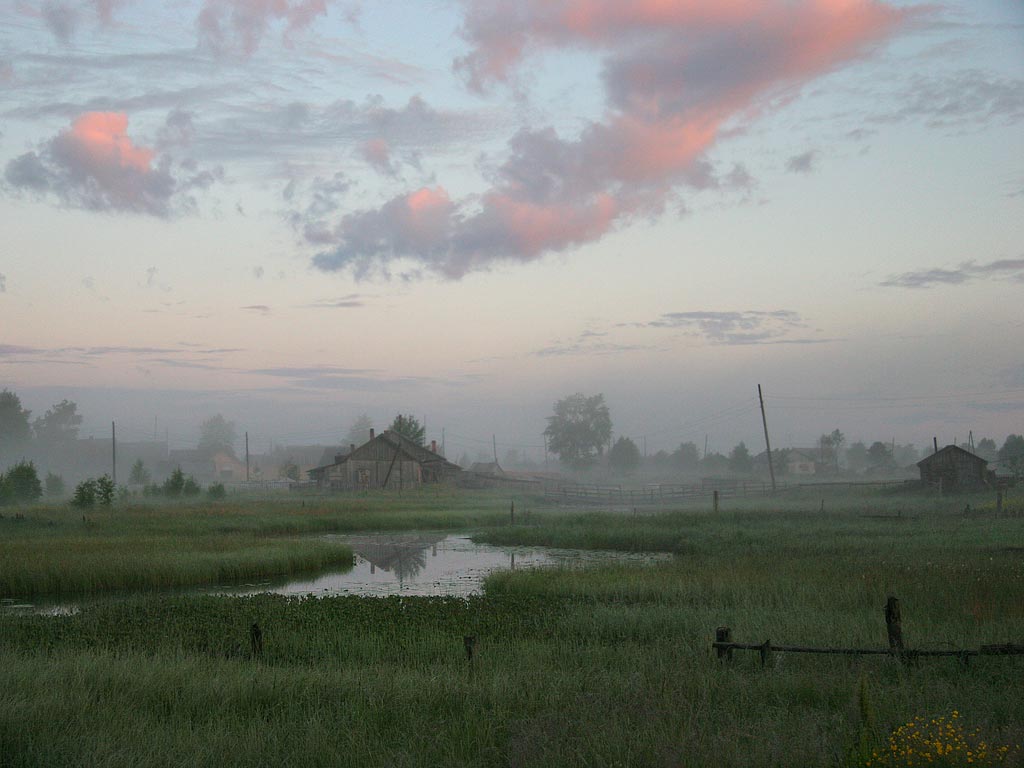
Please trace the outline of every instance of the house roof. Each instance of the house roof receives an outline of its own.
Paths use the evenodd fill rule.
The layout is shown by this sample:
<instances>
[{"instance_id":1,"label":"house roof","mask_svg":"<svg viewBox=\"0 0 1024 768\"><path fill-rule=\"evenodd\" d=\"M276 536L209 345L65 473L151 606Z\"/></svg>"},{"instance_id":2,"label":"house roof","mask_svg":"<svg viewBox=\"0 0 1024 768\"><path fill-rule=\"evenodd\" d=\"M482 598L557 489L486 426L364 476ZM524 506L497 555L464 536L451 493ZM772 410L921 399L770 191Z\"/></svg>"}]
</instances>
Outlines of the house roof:
<instances>
[{"instance_id":1,"label":"house roof","mask_svg":"<svg viewBox=\"0 0 1024 768\"><path fill-rule=\"evenodd\" d=\"M311 469L308 473L319 473L331 467L343 464L350 458L358 459L360 452L374 443L384 442L396 449L407 459L422 464L437 468L461 470L459 466L449 461L439 454L419 445L408 438L392 430L386 430L358 447L354 451L342 456L340 460Z\"/></svg>"},{"instance_id":2,"label":"house roof","mask_svg":"<svg viewBox=\"0 0 1024 768\"><path fill-rule=\"evenodd\" d=\"M492 462L477 462L472 464L469 471L481 474L494 475L502 475L504 472L496 460Z\"/></svg>"},{"instance_id":3,"label":"house roof","mask_svg":"<svg viewBox=\"0 0 1024 768\"><path fill-rule=\"evenodd\" d=\"M954 453L961 453L980 464L987 465L987 460L958 446L951 444L917 462L917 466L927 465L936 460L940 457L944 457Z\"/></svg>"}]
</instances>

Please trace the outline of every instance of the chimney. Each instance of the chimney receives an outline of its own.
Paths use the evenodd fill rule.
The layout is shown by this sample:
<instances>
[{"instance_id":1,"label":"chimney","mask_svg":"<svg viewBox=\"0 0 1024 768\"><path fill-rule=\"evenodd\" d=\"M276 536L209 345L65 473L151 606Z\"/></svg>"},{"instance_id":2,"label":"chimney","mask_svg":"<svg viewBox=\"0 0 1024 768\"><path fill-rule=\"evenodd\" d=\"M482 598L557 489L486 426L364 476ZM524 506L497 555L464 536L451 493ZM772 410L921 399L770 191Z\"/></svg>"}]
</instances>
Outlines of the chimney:
<instances>
[{"instance_id":1,"label":"chimney","mask_svg":"<svg viewBox=\"0 0 1024 768\"><path fill-rule=\"evenodd\" d=\"M437 444L436 440L431 440L431 445L430 449L432 453L437 453Z\"/></svg>"},{"instance_id":2,"label":"chimney","mask_svg":"<svg viewBox=\"0 0 1024 768\"><path fill-rule=\"evenodd\" d=\"M355 444L351 442L350 447L350 454L354 452L356 448Z\"/></svg>"},{"instance_id":3,"label":"chimney","mask_svg":"<svg viewBox=\"0 0 1024 768\"><path fill-rule=\"evenodd\" d=\"M938 452L937 441L937 437L933 437L933 442L934 452L936 453Z\"/></svg>"},{"instance_id":4,"label":"chimney","mask_svg":"<svg viewBox=\"0 0 1024 768\"><path fill-rule=\"evenodd\" d=\"M375 430L371 427L369 431L370 440L376 439L375 438Z\"/></svg>"}]
</instances>

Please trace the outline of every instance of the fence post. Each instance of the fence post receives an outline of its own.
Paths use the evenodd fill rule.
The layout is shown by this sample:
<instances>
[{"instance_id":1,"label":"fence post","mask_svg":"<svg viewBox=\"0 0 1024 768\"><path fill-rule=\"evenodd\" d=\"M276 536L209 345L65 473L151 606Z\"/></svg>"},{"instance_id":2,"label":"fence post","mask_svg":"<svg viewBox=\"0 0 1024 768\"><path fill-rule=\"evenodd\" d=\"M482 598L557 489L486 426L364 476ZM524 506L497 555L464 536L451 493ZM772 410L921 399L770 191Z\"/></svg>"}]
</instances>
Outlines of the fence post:
<instances>
[{"instance_id":1,"label":"fence post","mask_svg":"<svg viewBox=\"0 0 1024 768\"><path fill-rule=\"evenodd\" d=\"M713 510L716 514L719 510L719 491L714 489L713 494Z\"/></svg>"},{"instance_id":2,"label":"fence post","mask_svg":"<svg viewBox=\"0 0 1024 768\"><path fill-rule=\"evenodd\" d=\"M759 649L762 667L768 666L768 665L772 660L772 652L770 639L766 639L766 640Z\"/></svg>"},{"instance_id":3,"label":"fence post","mask_svg":"<svg viewBox=\"0 0 1024 768\"><path fill-rule=\"evenodd\" d=\"M885 616L889 645L890 649L901 661L905 661L904 644L902 633L901 612L899 600L893 596L889 596L885 608Z\"/></svg>"},{"instance_id":4,"label":"fence post","mask_svg":"<svg viewBox=\"0 0 1024 768\"><path fill-rule=\"evenodd\" d=\"M1003 490L997 491L996 510L996 515L1001 517L1003 506Z\"/></svg>"},{"instance_id":5,"label":"fence post","mask_svg":"<svg viewBox=\"0 0 1024 768\"><path fill-rule=\"evenodd\" d=\"M261 658L263 654L262 633L260 628L257 623L252 623L250 630L250 635L252 658Z\"/></svg>"},{"instance_id":6,"label":"fence post","mask_svg":"<svg viewBox=\"0 0 1024 768\"><path fill-rule=\"evenodd\" d=\"M731 643L731 629L725 626L716 628L716 642L721 643ZM733 656L733 648L720 648L716 648L718 660L731 661Z\"/></svg>"}]
</instances>

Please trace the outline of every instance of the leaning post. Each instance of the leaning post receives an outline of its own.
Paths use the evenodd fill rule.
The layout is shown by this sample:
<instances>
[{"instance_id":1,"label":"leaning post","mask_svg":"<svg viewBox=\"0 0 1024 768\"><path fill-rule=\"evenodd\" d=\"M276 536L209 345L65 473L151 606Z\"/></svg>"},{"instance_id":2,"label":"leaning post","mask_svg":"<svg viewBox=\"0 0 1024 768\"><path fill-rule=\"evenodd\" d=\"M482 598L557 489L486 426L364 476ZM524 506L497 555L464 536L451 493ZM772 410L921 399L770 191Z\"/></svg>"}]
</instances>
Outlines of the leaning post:
<instances>
[{"instance_id":1,"label":"leaning post","mask_svg":"<svg viewBox=\"0 0 1024 768\"><path fill-rule=\"evenodd\" d=\"M902 633L901 610L899 600L893 596L889 596L885 608L885 616L888 640L890 649L901 661L905 661L905 648Z\"/></svg>"},{"instance_id":2,"label":"leaning post","mask_svg":"<svg viewBox=\"0 0 1024 768\"><path fill-rule=\"evenodd\" d=\"M716 643L731 643L731 628L723 626L716 629ZM728 662L732 660L733 656L733 649L731 648L716 647L717 655L719 660Z\"/></svg>"}]
</instances>

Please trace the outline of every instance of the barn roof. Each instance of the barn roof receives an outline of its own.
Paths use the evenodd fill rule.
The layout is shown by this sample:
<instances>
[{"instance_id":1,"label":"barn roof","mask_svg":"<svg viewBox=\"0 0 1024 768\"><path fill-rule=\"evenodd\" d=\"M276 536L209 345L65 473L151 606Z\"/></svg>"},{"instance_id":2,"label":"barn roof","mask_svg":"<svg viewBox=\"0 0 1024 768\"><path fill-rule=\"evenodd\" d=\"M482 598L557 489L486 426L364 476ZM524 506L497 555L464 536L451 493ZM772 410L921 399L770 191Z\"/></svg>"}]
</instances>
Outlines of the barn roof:
<instances>
[{"instance_id":1,"label":"barn roof","mask_svg":"<svg viewBox=\"0 0 1024 768\"><path fill-rule=\"evenodd\" d=\"M983 465L987 465L988 461L981 457L956 445L951 444L917 462L917 467L926 466L942 457L944 457L957 453L962 454L970 460L979 463Z\"/></svg>"}]
</instances>

